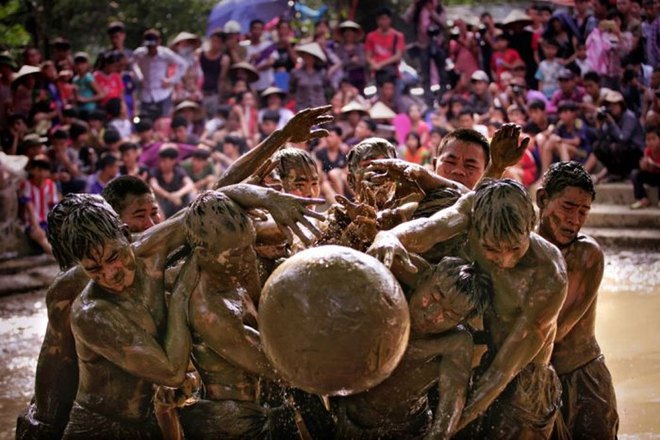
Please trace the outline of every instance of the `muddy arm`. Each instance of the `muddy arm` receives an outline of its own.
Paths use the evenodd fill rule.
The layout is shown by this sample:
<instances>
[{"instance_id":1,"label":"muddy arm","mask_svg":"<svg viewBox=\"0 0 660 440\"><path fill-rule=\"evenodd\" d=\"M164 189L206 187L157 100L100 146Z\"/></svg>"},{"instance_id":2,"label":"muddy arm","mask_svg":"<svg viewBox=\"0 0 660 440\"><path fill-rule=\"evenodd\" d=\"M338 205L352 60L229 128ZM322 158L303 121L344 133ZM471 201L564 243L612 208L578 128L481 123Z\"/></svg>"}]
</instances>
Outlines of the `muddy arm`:
<instances>
[{"instance_id":1,"label":"muddy arm","mask_svg":"<svg viewBox=\"0 0 660 440\"><path fill-rule=\"evenodd\" d=\"M163 344L137 324L115 305L99 299L93 300L88 304L75 308L72 312L72 329L77 341L94 352L104 357L130 374L156 384L177 388L183 383L191 349L191 337L186 323L189 293L197 282L197 275L191 259L182 268L176 287L169 304L167 329Z\"/></svg>"},{"instance_id":2,"label":"muddy arm","mask_svg":"<svg viewBox=\"0 0 660 440\"><path fill-rule=\"evenodd\" d=\"M557 317L566 295L566 277L559 274L553 277L543 277L539 276L532 280L531 286L542 286L527 294L527 302L522 307L522 312L513 327L496 354L492 363L484 374L475 385L475 390L464 410L458 429L461 429L475 419L487 409L517 374L530 363L549 340L554 339Z\"/></svg>"},{"instance_id":3,"label":"muddy arm","mask_svg":"<svg viewBox=\"0 0 660 440\"><path fill-rule=\"evenodd\" d=\"M578 277L574 278L569 286L570 291L565 303L559 315L557 330L555 341L561 341L573 328L580 320L591 306L596 299L599 287L603 276L604 266L604 257L601 249L594 243L579 243L583 248L580 260L585 263Z\"/></svg>"}]
</instances>

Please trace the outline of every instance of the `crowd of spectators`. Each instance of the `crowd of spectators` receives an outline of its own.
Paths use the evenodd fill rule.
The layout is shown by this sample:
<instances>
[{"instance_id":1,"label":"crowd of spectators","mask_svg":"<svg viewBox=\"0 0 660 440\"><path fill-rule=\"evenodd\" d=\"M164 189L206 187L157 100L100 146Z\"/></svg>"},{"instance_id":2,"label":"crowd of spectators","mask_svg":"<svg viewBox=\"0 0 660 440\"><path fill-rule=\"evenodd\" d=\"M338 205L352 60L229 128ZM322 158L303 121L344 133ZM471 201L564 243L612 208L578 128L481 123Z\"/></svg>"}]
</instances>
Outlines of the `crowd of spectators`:
<instances>
[{"instance_id":1,"label":"crowd of spectators","mask_svg":"<svg viewBox=\"0 0 660 440\"><path fill-rule=\"evenodd\" d=\"M28 47L17 61L9 51L0 53L0 103L1 183L16 169L12 156L27 156L27 175L19 189L26 232L48 251L44 233L46 211L62 196L72 192L101 193L109 181L120 175L138 176L152 187L164 216L171 216L189 202L196 192L210 187L220 173L304 108L331 104L336 119L327 138L294 146L309 152L319 165L322 193L331 203L337 194L351 196L346 181L346 156L354 144L374 135L391 139L402 159L432 168L440 140L453 129L474 129L488 138L505 122L516 122L532 140L522 161L506 173L530 187L555 160L576 160L583 163L596 181L633 179L637 209L650 205L643 184L660 185L660 0L576 0L573 6L554 7L549 3L532 4L525 11L514 9L499 23L487 12L475 21L467 17L450 20L441 0L414 0L402 18L413 31L413 42L393 26L392 12L385 8L374 13L376 28L367 34L357 21L317 22L311 35L304 35L283 17L267 23L254 19L246 30L232 20L203 39L194 33L180 32L166 46L158 29L145 30L142 45L134 50L125 47L125 24L112 21L107 29L111 46L94 58L73 48L63 37L53 40L51 59L45 60L38 48Z\"/></svg>"}]
</instances>

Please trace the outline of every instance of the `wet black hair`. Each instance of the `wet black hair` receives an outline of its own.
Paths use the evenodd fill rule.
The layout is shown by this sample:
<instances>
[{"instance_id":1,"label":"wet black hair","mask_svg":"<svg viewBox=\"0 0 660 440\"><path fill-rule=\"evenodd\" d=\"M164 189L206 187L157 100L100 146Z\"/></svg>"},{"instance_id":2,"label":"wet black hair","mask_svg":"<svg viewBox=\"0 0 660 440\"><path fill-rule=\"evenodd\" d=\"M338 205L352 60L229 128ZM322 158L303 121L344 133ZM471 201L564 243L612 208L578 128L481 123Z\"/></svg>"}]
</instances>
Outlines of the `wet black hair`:
<instances>
[{"instance_id":1,"label":"wet black hair","mask_svg":"<svg viewBox=\"0 0 660 440\"><path fill-rule=\"evenodd\" d=\"M292 169L299 168L307 168L313 170L317 170L317 165L310 153L304 150L296 148L285 148L278 151L273 157L273 161L277 163L277 167L275 169L281 180L287 177Z\"/></svg>"},{"instance_id":2,"label":"wet black hair","mask_svg":"<svg viewBox=\"0 0 660 440\"><path fill-rule=\"evenodd\" d=\"M438 157L449 143L453 141L459 141L459 142L475 144L481 147L484 153L485 161L485 166L487 166L490 160L490 148L488 140L480 133L472 129L456 129L444 136L437 149L436 157Z\"/></svg>"},{"instance_id":3,"label":"wet black hair","mask_svg":"<svg viewBox=\"0 0 660 440\"><path fill-rule=\"evenodd\" d=\"M67 221L69 215L74 208L83 203L88 203L107 204L101 196L89 194L79 194L71 193L66 196L49 211L47 219L48 225L46 233L48 241L52 248L53 254L61 270L64 271L75 265L76 260L67 252L67 248L62 245L62 241L64 238L62 234L62 227Z\"/></svg>"},{"instance_id":4,"label":"wet black hair","mask_svg":"<svg viewBox=\"0 0 660 440\"><path fill-rule=\"evenodd\" d=\"M592 201L596 195L594 184L588 172L584 169L582 165L574 161L567 162L557 162L551 165L543 176L541 185L548 195L551 198L563 191L567 187L577 187L584 190L592 195Z\"/></svg>"},{"instance_id":5,"label":"wet black hair","mask_svg":"<svg viewBox=\"0 0 660 440\"><path fill-rule=\"evenodd\" d=\"M495 180L491 179L486 179L475 188L475 196L471 216L471 222L479 237L493 243L511 243L520 236L527 235L532 231L536 222L536 216L530 196L526 189L519 183L510 179Z\"/></svg>"},{"instance_id":6,"label":"wet black hair","mask_svg":"<svg viewBox=\"0 0 660 440\"><path fill-rule=\"evenodd\" d=\"M491 278L485 271L481 270L476 263L472 263L457 257L445 257L437 264L431 267L424 275L425 278L432 278L438 289L445 295L449 295L453 292L459 294L467 296L470 303L474 308L472 312L464 319L469 319L474 316L482 314L486 309L490 305L493 293L493 287Z\"/></svg>"},{"instance_id":7,"label":"wet black hair","mask_svg":"<svg viewBox=\"0 0 660 440\"><path fill-rule=\"evenodd\" d=\"M135 176L126 176L120 176L110 181L103 190L101 194L104 199L108 202L117 213L121 213L126 208L128 196L140 196L153 193L151 187L141 179Z\"/></svg>"},{"instance_id":8,"label":"wet black hair","mask_svg":"<svg viewBox=\"0 0 660 440\"><path fill-rule=\"evenodd\" d=\"M108 203L97 199L92 203L85 201L72 206L61 228L61 250L68 260L76 263L101 250L109 240L125 240L128 247L128 240L125 234L125 229L118 215Z\"/></svg>"},{"instance_id":9,"label":"wet black hair","mask_svg":"<svg viewBox=\"0 0 660 440\"><path fill-rule=\"evenodd\" d=\"M352 148L347 155L348 175L348 182L351 187L355 184L355 174L360 167L360 163L366 158L377 155L382 155L388 158L397 158L397 153L395 148L390 142L383 138L374 137L363 140Z\"/></svg>"}]
</instances>

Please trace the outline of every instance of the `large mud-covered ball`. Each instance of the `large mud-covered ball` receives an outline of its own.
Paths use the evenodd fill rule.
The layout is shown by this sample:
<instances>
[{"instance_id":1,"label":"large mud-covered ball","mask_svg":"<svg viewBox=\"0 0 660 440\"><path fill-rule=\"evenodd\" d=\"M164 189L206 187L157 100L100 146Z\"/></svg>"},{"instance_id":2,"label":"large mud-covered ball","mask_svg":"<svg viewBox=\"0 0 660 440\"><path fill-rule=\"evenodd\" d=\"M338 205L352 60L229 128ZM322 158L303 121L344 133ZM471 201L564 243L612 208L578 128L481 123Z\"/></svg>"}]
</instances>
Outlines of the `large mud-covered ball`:
<instances>
[{"instance_id":1,"label":"large mud-covered ball","mask_svg":"<svg viewBox=\"0 0 660 440\"><path fill-rule=\"evenodd\" d=\"M323 246L303 251L290 258L275 270L266 282L261 295L259 311L259 327L266 355L285 380L295 387L320 395L345 395L357 393L375 387L390 375L404 354L409 337L410 323L407 302L399 284L390 271L375 258L346 247L336 246Z\"/></svg>"}]
</instances>

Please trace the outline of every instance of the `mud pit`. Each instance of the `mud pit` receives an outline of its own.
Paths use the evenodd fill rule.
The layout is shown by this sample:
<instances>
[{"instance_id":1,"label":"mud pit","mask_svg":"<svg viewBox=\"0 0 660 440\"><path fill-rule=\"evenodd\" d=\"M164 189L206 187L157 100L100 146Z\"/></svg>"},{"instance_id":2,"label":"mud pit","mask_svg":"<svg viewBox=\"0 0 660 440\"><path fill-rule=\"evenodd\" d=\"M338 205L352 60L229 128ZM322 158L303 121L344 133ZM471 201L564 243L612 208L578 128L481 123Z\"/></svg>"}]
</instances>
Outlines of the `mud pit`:
<instances>
[{"instance_id":1,"label":"mud pit","mask_svg":"<svg viewBox=\"0 0 660 440\"><path fill-rule=\"evenodd\" d=\"M660 331L660 253L642 253L626 251L607 251L605 276L601 286L598 310L597 336L614 379L621 422L619 437L623 439L660 439L660 346L657 342ZM47 322L44 297L44 291L0 297L0 440L13 439L16 417L25 407L31 397L37 357Z\"/></svg>"}]
</instances>

